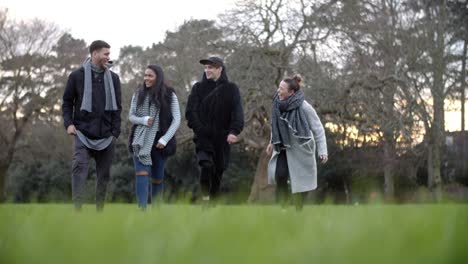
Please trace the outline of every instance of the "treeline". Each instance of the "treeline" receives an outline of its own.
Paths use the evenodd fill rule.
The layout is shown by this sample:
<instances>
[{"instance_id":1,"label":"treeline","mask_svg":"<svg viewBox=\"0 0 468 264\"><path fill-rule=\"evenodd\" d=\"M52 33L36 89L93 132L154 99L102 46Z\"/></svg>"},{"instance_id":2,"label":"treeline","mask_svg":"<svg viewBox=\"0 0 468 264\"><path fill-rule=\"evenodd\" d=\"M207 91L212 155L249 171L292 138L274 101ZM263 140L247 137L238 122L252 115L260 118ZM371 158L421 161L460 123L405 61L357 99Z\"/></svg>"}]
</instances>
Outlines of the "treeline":
<instances>
[{"instance_id":1,"label":"treeline","mask_svg":"<svg viewBox=\"0 0 468 264\"><path fill-rule=\"evenodd\" d=\"M266 185L266 165L269 158L264 151L270 136L271 99L280 80L286 75L300 73L305 79L304 91L308 101L312 102L326 127L330 161L319 168L319 189L309 198L316 202L330 201L348 203L378 200L410 202L440 200L445 197L467 201L468 172L466 163L467 137L464 131L464 115L461 133L449 134L445 132L445 112L454 101L462 104L460 111L464 113L468 30L468 7L466 1L386 0L342 1L287 1L279 0L257 1L238 1L235 9L227 11L215 21L201 20L188 20L173 32L167 32L164 40L147 47L123 46L115 63L123 85L123 131L117 145L108 197L111 201L129 202L133 201L133 168L130 155L126 149L126 139L130 126L126 117L132 93L141 80L144 68L152 62L161 65L176 91L183 111L191 85L203 75L198 59L217 54L225 58L228 74L241 88L246 122L246 127L232 155L233 159L222 187L227 203L274 201L274 187ZM1 198L17 202L40 201L70 201L71 139L64 131L60 113L61 98L68 74L82 63L87 54L87 43L42 20L16 21L9 19L7 10L0 10L0 23L0 189L5 190ZM179 152L167 163L165 196L168 201L193 201L197 195L197 177L191 131L183 123L177 134ZM92 186L95 180L92 175L87 182Z\"/></svg>"}]
</instances>

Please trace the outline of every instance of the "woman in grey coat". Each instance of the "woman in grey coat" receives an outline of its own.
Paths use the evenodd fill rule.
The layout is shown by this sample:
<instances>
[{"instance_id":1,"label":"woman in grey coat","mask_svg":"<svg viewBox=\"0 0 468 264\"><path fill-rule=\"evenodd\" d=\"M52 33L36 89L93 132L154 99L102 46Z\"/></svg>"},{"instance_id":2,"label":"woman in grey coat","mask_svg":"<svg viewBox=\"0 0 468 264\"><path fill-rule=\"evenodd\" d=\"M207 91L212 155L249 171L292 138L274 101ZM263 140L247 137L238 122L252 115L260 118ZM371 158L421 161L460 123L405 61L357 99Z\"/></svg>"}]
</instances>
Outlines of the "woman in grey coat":
<instances>
[{"instance_id":1,"label":"woman in grey coat","mask_svg":"<svg viewBox=\"0 0 468 264\"><path fill-rule=\"evenodd\" d=\"M284 79L280 84L272 103L272 128L271 141L266 150L268 154L272 154L268 167L268 184L277 184L277 198L284 207L289 197L288 184L289 178L291 186L291 192L296 196L296 209L301 210L303 206L303 201L307 192L317 188L317 167L315 154L317 149L320 161L324 164L328 159L325 132L322 124L314 109L304 98L304 93L300 90L300 86L302 79L298 74L293 77Z\"/></svg>"}]
</instances>

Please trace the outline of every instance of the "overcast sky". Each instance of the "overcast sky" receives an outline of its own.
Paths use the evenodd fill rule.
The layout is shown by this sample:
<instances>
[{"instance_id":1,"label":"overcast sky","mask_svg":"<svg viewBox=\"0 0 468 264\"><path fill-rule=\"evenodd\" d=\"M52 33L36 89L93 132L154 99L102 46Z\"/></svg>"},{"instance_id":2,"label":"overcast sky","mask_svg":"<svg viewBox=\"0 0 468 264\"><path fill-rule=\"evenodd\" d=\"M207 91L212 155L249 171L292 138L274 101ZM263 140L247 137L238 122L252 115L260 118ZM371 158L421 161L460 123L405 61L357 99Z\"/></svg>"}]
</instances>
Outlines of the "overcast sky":
<instances>
[{"instance_id":1,"label":"overcast sky","mask_svg":"<svg viewBox=\"0 0 468 264\"><path fill-rule=\"evenodd\" d=\"M8 17L15 19L26 19L37 18L56 23L60 28L68 31L76 38L84 39L88 44L95 39L101 39L106 41L112 46L111 57L118 56L118 50L125 45L138 45L146 47L163 40L167 30L174 31L186 20L195 19L216 19L219 14L234 7L234 0L132 0L128 1L90 0L1 0L0 8L8 8Z\"/></svg>"}]
</instances>

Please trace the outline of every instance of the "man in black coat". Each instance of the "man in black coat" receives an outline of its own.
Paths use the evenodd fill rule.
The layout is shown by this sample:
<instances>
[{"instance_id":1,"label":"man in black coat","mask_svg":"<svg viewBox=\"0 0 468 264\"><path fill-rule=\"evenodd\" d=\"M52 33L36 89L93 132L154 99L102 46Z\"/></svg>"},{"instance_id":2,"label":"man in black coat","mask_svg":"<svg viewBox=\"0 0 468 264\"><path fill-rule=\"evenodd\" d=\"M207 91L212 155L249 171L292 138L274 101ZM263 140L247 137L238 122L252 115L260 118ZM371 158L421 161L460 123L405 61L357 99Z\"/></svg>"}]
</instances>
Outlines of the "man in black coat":
<instances>
[{"instance_id":1,"label":"man in black coat","mask_svg":"<svg viewBox=\"0 0 468 264\"><path fill-rule=\"evenodd\" d=\"M64 124L68 134L74 136L74 146L72 166L72 197L77 211L81 208L83 201L83 192L88 174L88 166L90 158L94 158L96 162L96 172L97 176L96 187L96 206L98 210L103 209L107 186L110 176L110 170L114 149L114 141L120 135L121 117L121 83L118 75L108 69L112 66L109 60L110 50L110 45L102 40L98 40L91 43L90 48L90 58L87 58L81 67L70 74L68 80L63 97L62 109Z\"/></svg>"},{"instance_id":2,"label":"man in black coat","mask_svg":"<svg viewBox=\"0 0 468 264\"><path fill-rule=\"evenodd\" d=\"M186 110L186 118L189 126L194 132L194 142L196 146L196 154L198 163L200 167L200 182L204 202L217 197L218 196L223 172L227 169L229 161L230 145L238 142L238 136L242 131L244 124L243 112L239 89L235 83L229 81L226 72L226 68L221 58L217 57L211 57L207 59L200 60L200 64L204 65L204 72L202 80L194 84L188 99Z\"/></svg>"}]
</instances>

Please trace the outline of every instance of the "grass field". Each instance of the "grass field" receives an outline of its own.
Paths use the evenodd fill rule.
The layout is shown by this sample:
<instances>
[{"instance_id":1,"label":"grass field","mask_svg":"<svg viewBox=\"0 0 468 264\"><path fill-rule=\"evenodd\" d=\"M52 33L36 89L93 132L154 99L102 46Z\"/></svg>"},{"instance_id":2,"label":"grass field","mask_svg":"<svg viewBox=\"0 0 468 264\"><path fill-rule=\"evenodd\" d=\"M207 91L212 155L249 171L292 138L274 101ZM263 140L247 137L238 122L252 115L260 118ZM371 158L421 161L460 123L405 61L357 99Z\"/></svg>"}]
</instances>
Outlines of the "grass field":
<instances>
[{"instance_id":1,"label":"grass field","mask_svg":"<svg viewBox=\"0 0 468 264\"><path fill-rule=\"evenodd\" d=\"M107 204L103 213L97 213L92 205L88 205L79 213L73 211L70 204L39 204L18 205L6 204L0 206L0 263L193 263L410 263L468 263L468 205L454 204L424 205L385 205L339 206L329 205L305 206L303 212L297 212L291 207L284 211L279 206L233 206L221 205L207 209L193 205L165 205L143 212L138 210L135 205Z\"/></svg>"}]
</instances>

